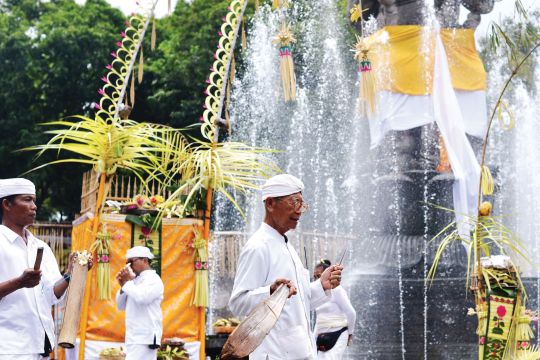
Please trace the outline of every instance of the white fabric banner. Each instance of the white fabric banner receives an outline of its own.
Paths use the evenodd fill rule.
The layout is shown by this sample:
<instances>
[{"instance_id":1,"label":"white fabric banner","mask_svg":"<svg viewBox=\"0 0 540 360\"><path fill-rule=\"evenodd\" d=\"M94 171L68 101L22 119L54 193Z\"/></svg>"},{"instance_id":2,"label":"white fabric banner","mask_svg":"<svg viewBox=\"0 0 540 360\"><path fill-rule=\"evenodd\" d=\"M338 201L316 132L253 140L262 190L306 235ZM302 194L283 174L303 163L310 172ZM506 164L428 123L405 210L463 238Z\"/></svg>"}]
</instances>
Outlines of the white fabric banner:
<instances>
[{"instance_id":1,"label":"white fabric banner","mask_svg":"<svg viewBox=\"0 0 540 360\"><path fill-rule=\"evenodd\" d=\"M477 203L480 175L480 167L470 144L466 136L464 121L456 95L451 83L451 78L446 53L441 38L439 29L437 29L436 36L435 59L433 89L433 105L435 118L446 146L449 160L455 179L453 190L453 198L455 215L460 236L466 239L470 238L471 223L466 220L465 215L475 217L477 212Z\"/></svg>"}]
</instances>

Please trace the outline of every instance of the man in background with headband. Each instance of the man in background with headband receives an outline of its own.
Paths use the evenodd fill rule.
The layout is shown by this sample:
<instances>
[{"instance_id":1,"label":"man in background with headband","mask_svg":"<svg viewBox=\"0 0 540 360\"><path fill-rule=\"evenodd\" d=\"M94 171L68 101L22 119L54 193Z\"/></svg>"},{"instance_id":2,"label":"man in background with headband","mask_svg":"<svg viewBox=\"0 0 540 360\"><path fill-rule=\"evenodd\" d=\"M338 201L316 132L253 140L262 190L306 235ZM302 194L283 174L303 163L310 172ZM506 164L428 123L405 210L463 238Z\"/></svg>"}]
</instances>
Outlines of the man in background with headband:
<instances>
[{"instance_id":1,"label":"man in background with headband","mask_svg":"<svg viewBox=\"0 0 540 360\"><path fill-rule=\"evenodd\" d=\"M53 253L46 243L34 237L26 228L35 222L37 208L35 184L21 177L12 179L0 179L0 215L2 224L0 226L0 360L32 360L48 358L53 346L56 342L51 307L61 301L68 287L72 268L73 254L69 256L67 272L62 277ZM36 262L39 247L43 249L41 262Z\"/></svg>"},{"instance_id":2,"label":"man in background with headband","mask_svg":"<svg viewBox=\"0 0 540 360\"><path fill-rule=\"evenodd\" d=\"M286 232L296 228L301 216L308 209L302 195L304 187L302 181L292 175L282 174L271 178L262 186L262 197L265 207L265 220L243 248L239 260L233 290L228 304L235 315L245 316L275 291L279 285L284 284L289 287L289 297L276 324L258 348L250 355L249 359L265 360L316 359L316 348L310 322L310 312L331 298L331 290L340 284L342 266L335 265L328 268L317 281L310 283L310 273L304 267L297 253L288 240Z\"/></svg>"},{"instance_id":3,"label":"man in background with headband","mask_svg":"<svg viewBox=\"0 0 540 360\"><path fill-rule=\"evenodd\" d=\"M128 266L124 267L116 277L121 287L116 295L117 309L126 311L125 323L126 331L125 340L127 353L126 360L149 360L157 358L157 350L161 343L162 331L162 316L161 303L163 299L164 287L162 280L150 264L154 256L148 247L142 246L135 246L127 251L126 256Z\"/></svg>"}]
</instances>

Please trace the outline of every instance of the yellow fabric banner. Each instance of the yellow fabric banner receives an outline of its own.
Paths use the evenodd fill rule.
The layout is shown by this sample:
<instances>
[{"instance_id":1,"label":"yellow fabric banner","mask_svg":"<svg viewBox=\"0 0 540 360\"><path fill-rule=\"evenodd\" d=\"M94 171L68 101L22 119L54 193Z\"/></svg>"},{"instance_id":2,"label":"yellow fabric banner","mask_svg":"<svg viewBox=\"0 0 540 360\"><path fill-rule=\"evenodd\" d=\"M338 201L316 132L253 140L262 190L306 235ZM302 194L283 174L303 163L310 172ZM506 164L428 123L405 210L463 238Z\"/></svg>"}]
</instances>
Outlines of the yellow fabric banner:
<instances>
[{"instance_id":1,"label":"yellow fabric banner","mask_svg":"<svg viewBox=\"0 0 540 360\"><path fill-rule=\"evenodd\" d=\"M195 277L192 242L193 238L193 225L202 228L202 221L193 219L164 219L162 226L162 244L161 277L165 286L164 299L161 306L163 311L163 338L179 337L188 342L200 341L199 317L200 313L198 308L190 306L190 301L194 287ZM87 340L118 342L123 342L125 334L125 313L116 309L115 296L119 286L114 276L126 264L125 255L131 244L131 238L132 224L124 222L124 216L104 215L102 221L107 222L107 232L117 235L111 240L110 253L110 267L113 296L110 301L101 301L97 299L96 269L91 270L91 290L87 324ZM74 251L88 249L93 239L89 239L91 231L91 221L87 221L74 227L72 245Z\"/></svg>"},{"instance_id":2,"label":"yellow fabric banner","mask_svg":"<svg viewBox=\"0 0 540 360\"><path fill-rule=\"evenodd\" d=\"M435 39L435 30L415 25L401 25L399 26L387 26L372 35L368 40L369 51L368 56L372 63L372 67L376 80L377 89L412 95L424 95L431 94L433 78ZM484 90L486 86L486 72L475 46L474 29L441 29L441 37L447 56L453 87L457 90L473 91Z\"/></svg>"}]
</instances>

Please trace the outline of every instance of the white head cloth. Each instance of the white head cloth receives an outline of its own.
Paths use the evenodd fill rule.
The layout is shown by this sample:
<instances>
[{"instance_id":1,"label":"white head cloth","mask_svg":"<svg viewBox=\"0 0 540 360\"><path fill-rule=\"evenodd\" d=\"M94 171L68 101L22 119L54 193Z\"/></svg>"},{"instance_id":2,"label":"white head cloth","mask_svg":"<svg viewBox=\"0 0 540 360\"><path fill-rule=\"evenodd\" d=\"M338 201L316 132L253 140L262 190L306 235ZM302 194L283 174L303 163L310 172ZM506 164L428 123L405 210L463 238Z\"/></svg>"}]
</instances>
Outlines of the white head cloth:
<instances>
[{"instance_id":1,"label":"white head cloth","mask_svg":"<svg viewBox=\"0 0 540 360\"><path fill-rule=\"evenodd\" d=\"M35 185L29 180L22 178L12 178L10 179L0 179L0 198L2 198L13 195L29 194L34 195L36 194Z\"/></svg>"},{"instance_id":2,"label":"white head cloth","mask_svg":"<svg viewBox=\"0 0 540 360\"><path fill-rule=\"evenodd\" d=\"M292 175L286 174L280 174L268 179L262 187L262 199L263 201L271 197L271 198L285 196L300 192L304 190L304 185L301 180L296 177Z\"/></svg>"},{"instance_id":3,"label":"white head cloth","mask_svg":"<svg viewBox=\"0 0 540 360\"><path fill-rule=\"evenodd\" d=\"M135 258L147 258L151 260L154 258L154 255L151 253L149 248L144 246L135 246L127 251L126 255L126 259Z\"/></svg>"}]
</instances>

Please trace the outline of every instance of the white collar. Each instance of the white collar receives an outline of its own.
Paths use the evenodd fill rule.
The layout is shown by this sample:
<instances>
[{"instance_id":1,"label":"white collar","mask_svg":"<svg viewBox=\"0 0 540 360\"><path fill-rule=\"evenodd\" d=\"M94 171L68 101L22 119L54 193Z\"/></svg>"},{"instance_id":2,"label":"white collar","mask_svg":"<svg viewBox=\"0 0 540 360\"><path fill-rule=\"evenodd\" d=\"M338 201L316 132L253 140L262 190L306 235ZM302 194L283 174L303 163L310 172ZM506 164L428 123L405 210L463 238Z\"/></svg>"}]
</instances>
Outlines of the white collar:
<instances>
[{"instance_id":1,"label":"white collar","mask_svg":"<svg viewBox=\"0 0 540 360\"><path fill-rule=\"evenodd\" d=\"M261 225L261 229L266 233L276 240L279 240L280 243L284 243L285 245L285 239L284 235L280 234L277 230L268 224L264 222Z\"/></svg>"},{"instance_id":2,"label":"white collar","mask_svg":"<svg viewBox=\"0 0 540 360\"><path fill-rule=\"evenodd\" d=\"M23 239L19 236L19 235L5 225L0 225L0 232L2 232L7 239L12 243L19 238ZM25 228L24 231L27 239L27 243L29 244L35 240L35 239L31 232L29 231Z\"/></svg>"}]
</instances>

